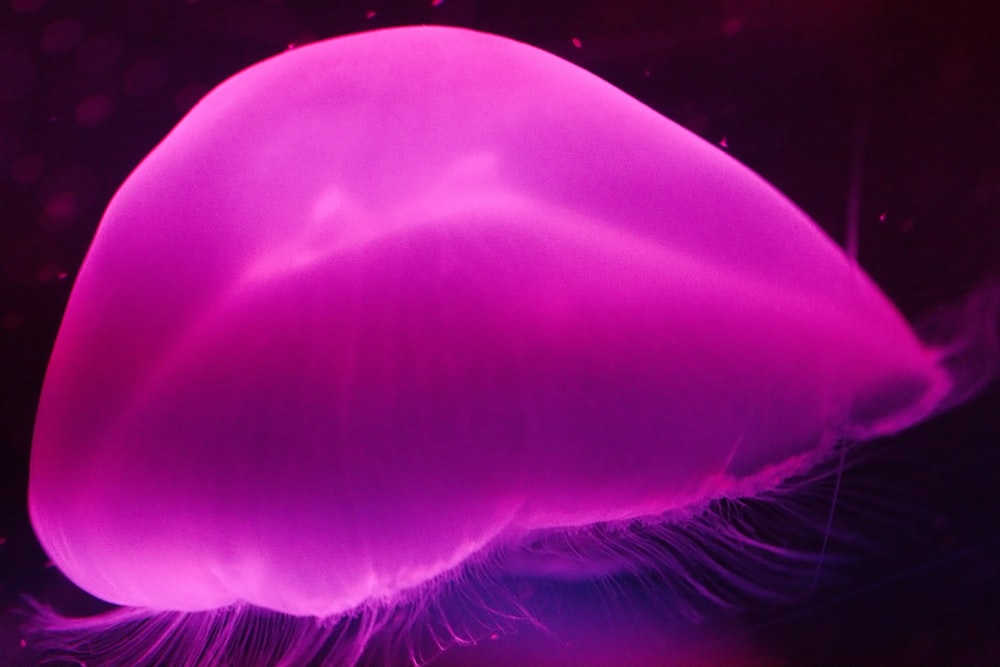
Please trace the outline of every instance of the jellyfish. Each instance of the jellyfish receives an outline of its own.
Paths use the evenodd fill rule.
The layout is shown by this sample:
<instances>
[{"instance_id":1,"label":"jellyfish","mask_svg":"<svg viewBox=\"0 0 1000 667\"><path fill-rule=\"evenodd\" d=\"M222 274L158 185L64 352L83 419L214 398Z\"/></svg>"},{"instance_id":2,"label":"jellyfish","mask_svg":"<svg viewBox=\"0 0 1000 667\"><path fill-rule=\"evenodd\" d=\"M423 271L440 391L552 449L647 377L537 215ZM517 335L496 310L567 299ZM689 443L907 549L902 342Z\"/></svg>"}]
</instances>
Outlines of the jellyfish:
<instances>
[{"instance_id":1,"label":"jellyfish","mask_svg":"<svg viewBox=\"0 0 1000 667\"><path fill-rule=\"evenodd\" d=\"M837 443L892 434L932 415L955 390L938 351L923 344L869 277L787 198L735 160L594 75L541 50L504 38L463 29L425 26L380 30L299 47L241 71L208 94L129 176L107 208L73 288L44 382L31 455L28 509L39 540L55 565L80 588L123 609L90 619L65 619L67 636L89 636L90 663L211 665L236 651L269 650L253 664L344 663L359 659L374 632L404 634L420 620L392 610L424 608L441 590L465 586L494 567L532 567L529 545L638 523L686 526L716 500L761 495L830 456ZM537 571L591 573L581 558L554 558L551 548L536 560ZM278 637L247 638L252 628Z\"/></svg>"}]
</instances>

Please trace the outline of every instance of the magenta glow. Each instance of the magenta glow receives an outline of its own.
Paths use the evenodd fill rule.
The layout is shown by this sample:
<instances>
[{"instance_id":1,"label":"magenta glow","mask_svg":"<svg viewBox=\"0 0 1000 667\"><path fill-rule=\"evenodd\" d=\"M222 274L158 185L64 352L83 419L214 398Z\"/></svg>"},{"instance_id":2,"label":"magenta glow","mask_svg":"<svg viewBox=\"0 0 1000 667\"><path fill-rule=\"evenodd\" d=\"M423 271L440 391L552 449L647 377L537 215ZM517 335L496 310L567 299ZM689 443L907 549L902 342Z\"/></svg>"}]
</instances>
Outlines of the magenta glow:
<instances>
[{"instance_id":1,"label":"magenta glow","mask_svg":"<svg viewBox=\"0 0 1000 667\"><path fill-rule=\"evenodd\" d=\"M36 533L55 564L77 585L105 601L156 612L200 612L248 605L300 617L333 619L414 599L494 550L511 550L542 532L626 521L681 521L698 515L712 499L755 495L814 465L841 439L861 440L898 431L932 414L952 389L935 351L926 348L869 278L802 212L745 166L600 79L543 51L499 37L453 28L413 27L348 36L296 49L248 68L212 91L140 165L113 198L78 276L45 380L32 451L29 506Z\"/></svg>"}]
</instances>

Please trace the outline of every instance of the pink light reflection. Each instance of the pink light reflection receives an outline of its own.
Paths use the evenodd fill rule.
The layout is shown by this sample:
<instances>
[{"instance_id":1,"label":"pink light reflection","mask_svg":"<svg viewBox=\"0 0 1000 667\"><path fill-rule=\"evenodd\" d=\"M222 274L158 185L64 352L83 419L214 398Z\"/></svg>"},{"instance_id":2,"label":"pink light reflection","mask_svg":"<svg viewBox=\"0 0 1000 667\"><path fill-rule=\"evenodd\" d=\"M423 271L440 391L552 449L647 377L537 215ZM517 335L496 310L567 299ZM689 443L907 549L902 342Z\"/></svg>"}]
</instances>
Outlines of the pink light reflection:
<instances>
[{"instance_id":1,"label":"pink light reflection","mask_svg":"<svg viewBox=\"0 0 1000 667\"><path fill-rule=\"evenodd\" d=\"M506 39L460 29L421 27L378 31L299 47L243 71L211 92L131 175L110 204L73 291L45 381L31 461L30 510L39 538L57 566L80 587L109 602L143 609L194 612L245 604L298 616L331 617L405 601L486 554L513 548L540 532L636 519L681 521L697 515L711 499L756 494L809 467L841 437L863 439L898 430L928 415L948 391L948 380L888 300L804 214L766 183L719 150L585 71L544 52Z\"/></svg>"}]
</instances>

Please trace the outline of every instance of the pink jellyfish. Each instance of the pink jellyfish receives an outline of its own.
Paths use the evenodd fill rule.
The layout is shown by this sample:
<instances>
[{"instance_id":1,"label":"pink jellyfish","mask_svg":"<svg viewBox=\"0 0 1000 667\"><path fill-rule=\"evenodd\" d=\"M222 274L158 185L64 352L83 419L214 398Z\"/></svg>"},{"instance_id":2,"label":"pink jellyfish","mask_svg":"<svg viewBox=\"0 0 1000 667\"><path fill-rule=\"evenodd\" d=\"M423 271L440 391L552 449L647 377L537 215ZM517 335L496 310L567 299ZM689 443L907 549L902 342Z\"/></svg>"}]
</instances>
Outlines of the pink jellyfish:
<instances>
[{"instance_id":1,"label":"pink jellyfish","mask_svg":"<svg viewBox=\"0 0 1000 667\"><path fill-rule=\"evenodd\" d=\"M416 616L399 621L391 610L419 608L445 586L460 586L539 537L638 522L684 524L715 500L760 494L828 456L835 443L893 433L932 414L952 389L948 375L878 288L795 205L727 155L584 70L534 48L500 37L449 27L409 27L338 38L284 53L239 73L206 96L129 177L110 203L74 287L45 379L32 450L29 502L33 526L51 559L79 588L127 609L65 624L66 645L94 652L87 662L209 665L243 650L246 663L351 662L375 631L404 633ZM278 625L277 638L246 639L240 632Z\"/></svg>"}]
</instances>

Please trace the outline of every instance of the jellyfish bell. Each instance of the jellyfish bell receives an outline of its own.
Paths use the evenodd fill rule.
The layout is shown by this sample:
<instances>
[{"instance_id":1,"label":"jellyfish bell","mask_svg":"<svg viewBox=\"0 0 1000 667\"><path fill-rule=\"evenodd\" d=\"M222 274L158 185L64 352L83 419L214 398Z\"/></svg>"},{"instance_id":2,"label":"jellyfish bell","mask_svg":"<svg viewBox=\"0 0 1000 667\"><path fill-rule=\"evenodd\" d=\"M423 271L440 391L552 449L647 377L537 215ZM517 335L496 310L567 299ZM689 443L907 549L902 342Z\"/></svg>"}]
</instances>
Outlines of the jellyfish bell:
<instances>
[{"instance_id":1,"label":"jellyfish bell","mask_svg":"<svg viewBox=\"0 0 1000 667\"><path fill-rule=\"evenodd\" d=\"M929 415L950 391L948 376L877 287L795 205L735 160L600 79L548 53L507 39L457 28L409 27L342 37L289 51L234 75L201 101L126 180L110 204L75 283L45 379L32 450L28 508L38 537L55 564L79 587L108 602L151 610L194 612L249 605L297 616L331 618L402 599L459 570L470 559L548 531L662 516L692 516L713 499L757 494L815 463L840 438L864 439L899 430Z\"/></svg>"}]
</instances>

